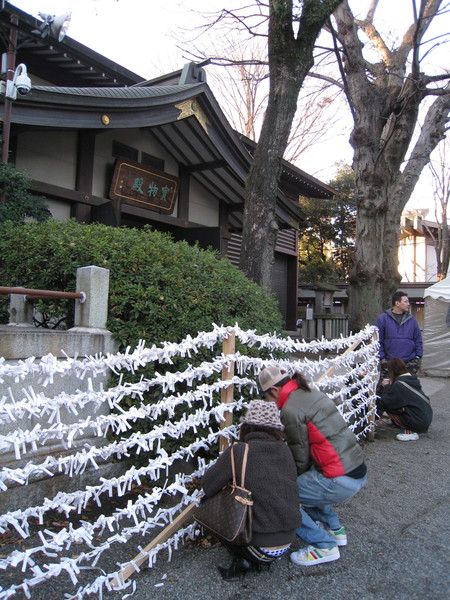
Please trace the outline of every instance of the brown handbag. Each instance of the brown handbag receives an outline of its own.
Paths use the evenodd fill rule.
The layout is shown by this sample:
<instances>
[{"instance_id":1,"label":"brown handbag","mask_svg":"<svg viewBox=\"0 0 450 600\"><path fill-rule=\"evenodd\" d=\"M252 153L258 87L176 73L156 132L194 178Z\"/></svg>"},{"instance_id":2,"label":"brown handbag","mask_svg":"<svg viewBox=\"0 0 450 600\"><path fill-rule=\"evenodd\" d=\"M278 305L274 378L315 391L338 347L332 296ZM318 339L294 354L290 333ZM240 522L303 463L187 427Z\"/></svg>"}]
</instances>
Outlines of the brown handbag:
<instances>
[{"instance_id":1,"label":"brown handbag","mask_svg":"<svg viewBox=\"0 0 450 600\"><path fill-rule=\"evenodd\" d=\"M248 451L248 444L245 445L240 482L240 486L237 485L235 469L234 450L233 445L230 452L233 480L232 484L227 485L215 495L203 501L194 512L193 517L200 525L226 541L236 545L248 545L252 537L252 507L253 503L251 491L245 489L245 475Z\"/></svg>"}]
</instances>

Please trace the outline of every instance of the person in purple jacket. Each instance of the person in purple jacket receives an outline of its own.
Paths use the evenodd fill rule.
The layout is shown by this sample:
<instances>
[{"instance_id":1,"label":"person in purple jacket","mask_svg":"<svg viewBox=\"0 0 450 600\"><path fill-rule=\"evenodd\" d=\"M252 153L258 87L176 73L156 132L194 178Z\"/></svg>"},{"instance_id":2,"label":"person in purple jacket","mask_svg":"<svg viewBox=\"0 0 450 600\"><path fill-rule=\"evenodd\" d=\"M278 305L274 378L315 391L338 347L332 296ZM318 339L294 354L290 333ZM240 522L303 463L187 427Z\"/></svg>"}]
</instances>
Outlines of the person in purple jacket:
<instances>
[{"instance_id":1,"label":"person in purple jacket","mask_svg":"<svg viewBox=\"0 0 450 600\"><path fill-rule=\"evenodd\" d=\"M414 376L418 372L423 352L422 336L418 323L410 311L410 303L407 294L402 291L396 291L392 297L392 307L381 314L378 318L376 324L379 334L380 377L377 387L377 395L381 398L383 389L381 381L389 378L386 363L393 358L400 358L406 363L407 371ZM380 406L379 417L383 413Z\"/></svg>"}]
</instances>

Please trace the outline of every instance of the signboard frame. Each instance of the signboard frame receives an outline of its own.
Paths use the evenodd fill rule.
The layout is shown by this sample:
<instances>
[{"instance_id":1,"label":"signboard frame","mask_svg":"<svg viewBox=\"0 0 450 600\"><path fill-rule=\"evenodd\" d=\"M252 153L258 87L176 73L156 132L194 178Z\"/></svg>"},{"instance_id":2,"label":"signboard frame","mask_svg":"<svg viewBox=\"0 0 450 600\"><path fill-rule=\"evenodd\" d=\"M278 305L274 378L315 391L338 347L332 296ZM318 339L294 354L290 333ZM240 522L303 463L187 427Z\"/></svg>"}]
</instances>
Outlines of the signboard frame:
<instances>
[{"instance_id":1,"label":"signboard frame","mask_svg":"<svg viewBox=\"0 0 450 600\"><path fill-rule=\"evenodd\" d=\"M162 214L171 215L174 210L177 198L180 182L179 178L156 169L125 158L117 158L109 194L110 198L114 200L120 199L126 203L148 209Z\"/></svg>"}]
</instances>

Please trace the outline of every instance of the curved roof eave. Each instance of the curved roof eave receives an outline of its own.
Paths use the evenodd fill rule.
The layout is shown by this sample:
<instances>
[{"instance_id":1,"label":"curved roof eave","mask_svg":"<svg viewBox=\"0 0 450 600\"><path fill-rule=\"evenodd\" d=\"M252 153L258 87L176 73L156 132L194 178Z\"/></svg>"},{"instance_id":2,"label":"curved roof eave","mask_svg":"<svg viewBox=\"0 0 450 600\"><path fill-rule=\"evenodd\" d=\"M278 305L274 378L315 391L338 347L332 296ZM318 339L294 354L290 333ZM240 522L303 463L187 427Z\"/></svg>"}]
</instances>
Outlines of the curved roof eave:
<instances>
[{"instance_id":1,"label":"curved roof eave","mask_svg":"<svg viewBox=\"0 0 450 600\"><path fill-rule=\"evenodd\" d=\"M9 3L2 2L2 7L0 11L0 28L2 32L3 52L6 52L7 34L10 30L11 18L14 14L18 19L17 34L17 57L16 64L25 63L29 71L44 80L53 81L59 81L76 82L80 85L84 83L88 86L110 86L118 87L128 85L133 85L142 81L143 77L133 72L75 40L68 35L61 41L50 35L44 38L33 33L39 28L43 21L23 11Z\"/></svg>"},{"instance_id":2,"label":"curved roof eave","mask_svg":"<svg viewBox=\"0 0 450 600\"><path fill-rule=\"evenodd\" d=\"M176 105L192 99L198 100L207 117L212 123L204 137L208 144L213 146L242 183L242 193L252 157L226 119L208 86L204 83L148 87L100 88L83 88L44 86L35 86L27 96L17 98L12 113L12 120L15 124L76 129L141 128L164 127L171 124L181 128L186 119L180 120L180 110ZM297 206L279 190L276 211L278 218L289 226L296 228L306 219L302 210ZM201 132L201 128L196 122L196 129Z\"/></svg>"},{"instance_id":3,"label":"curved roof eave","mask_svg":"<svg viewBox=\"0 0 450 600\"><path fill-rule=\"evenodd\" d=\"M55 127L96 128L100 126L98 115L103 111L113 111L114 119L113 127L141 127L177 119L180 113L175 104L197 97L204 91L204 84L178 86L166 86L162 88L79 88L44 86L35 86L28 95L16 99L12 113L12 121L19 124L40 125Z\"/></svg>"},{"instance_id":4,"label":"curved roof eave","mask_svg":"<svg viewBox=\"0 0 450 600\"><path fill-rule=\"evenodd\" d=\"M292 179L297 182L301 182L301 185L312 191L320 197L326 199L332 198L337 192L337 190L328 184L321 181L294 165L284 160L282 162L283 172L282 177L287 180Z\"/></svg>"},{"instance_id":5,"label":"curved roof eave","mask_svg":"<svg viewBox=\"0 0 450 600\"><path fill-rule=\"evenodd\" d=\"M309 197L328 199L332 198L337 192L333 187L317 179L313 176L286 160L282 158L282 172L280 180L280 186L284 188L284 184L294 189L297 195L305 195ZM255 141L242 134L237 134L239 138L251 155L253 155L257 145Z\"/></svg>"}]
</instances>

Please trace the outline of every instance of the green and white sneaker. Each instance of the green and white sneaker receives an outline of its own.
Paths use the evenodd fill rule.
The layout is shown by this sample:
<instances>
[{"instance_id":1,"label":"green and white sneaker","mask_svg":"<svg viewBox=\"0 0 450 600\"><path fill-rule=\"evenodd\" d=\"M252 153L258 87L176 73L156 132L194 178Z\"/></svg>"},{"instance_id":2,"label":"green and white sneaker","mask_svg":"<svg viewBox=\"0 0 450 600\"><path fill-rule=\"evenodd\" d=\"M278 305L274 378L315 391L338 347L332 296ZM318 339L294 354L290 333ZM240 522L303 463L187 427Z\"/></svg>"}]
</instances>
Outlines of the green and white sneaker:
<instances>
[{"instance_id":1,"label":"green and white sneaker","mask_svg":"<svg viewBox=\"0 0 450 600\"><path fill-rule=\"evenodd\" d=\"M337 546L346 546L347 544L347 536L345 527L341 527L341 528L337 530L333 530L329 529L326 531L331 535L332 535L335 541Z\"/></svg>"},{"instance_id":2,"label":"green and white sneaker","mask_svg":"<svg viewBox=\"0 0 450 600\"><path fill-rule=\"evenodd\" d=\"M341 557L337 546L326 548L317 548L313 546L307 546L307 548L300 549L299 551L291 553L290 558L291 562L297 565L304 566L311 566L318 564L335 561Z\"/></svg>"}]
</instances>

